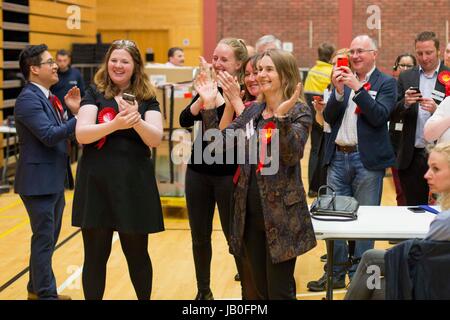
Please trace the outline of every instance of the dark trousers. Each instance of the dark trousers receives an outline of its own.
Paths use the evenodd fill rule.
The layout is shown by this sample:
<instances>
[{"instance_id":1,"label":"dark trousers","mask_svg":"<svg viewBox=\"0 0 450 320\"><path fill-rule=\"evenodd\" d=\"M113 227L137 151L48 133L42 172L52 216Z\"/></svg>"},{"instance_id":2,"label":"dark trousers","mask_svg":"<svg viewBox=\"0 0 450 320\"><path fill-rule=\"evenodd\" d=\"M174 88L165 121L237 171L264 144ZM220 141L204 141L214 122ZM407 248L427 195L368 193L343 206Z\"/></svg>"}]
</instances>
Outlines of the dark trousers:
<instances>
[{"instance_id":1,"label":"dark trousers","mask_svg":"<svg viewBox=\"0 0 450 320\"><path fill-rule=\"evenodd\" d=\"M105 289L106 271L107 262L110 256L113 234L113 229L82 229L82 233L84 246L84 261L82 278L84 295L86 300L102 300ZM131 234L119 233L121 246L127 261L130 277L138 299L141 300L149 300L151 295L152 287L152 267L150 257L148 253L148 234Z\"/></svg>"},{"instance_id":2,"label":"dark trousers","mask_svg":"<svg viewBox=\"0 0 450 320\"><path fill-rule=\"evenodd\" d=\"M208 291L210 288L210 270L212 254L212 250L211 239L215 206L217 202L221 225L228 243L229 237L231 206L233 187L232 176L213 176L196 172L188 168L186 173L185 186L185 190L189 221L191 232L194 263L196 271L197 285L199 291Z\"/></svg>"},{"instance_id":3,"label":"dark trousers","mask_svg":"<svg viewBox=\"0 0 450 320\"><path fill-rule=\"evenodd\" d=\"M398 174L400 179L401 185L404 195L406 199L406 205L411 206L419 205L428 204L429 188L426 179L423 177L428 169L427 159L428 159L425 149L421 149L415 148L414 151L413 158L410 165L407 169L398 170Z\"/></svg>"},{"instance_id":4,"label":"dark trousers","mask_svg":"<svg viewBox=\"0 0 450 320\"><path fill-rule=\"evenodd\" d=\"M404 206L406 205L406 201L402 188L398 172L398 169L394 167L391 167L392 176L394 183L396 193L396 197L397 205L400 206Z\"/></svg>"},{"instance_id":5,"label":"dark trousers","mask_svg":"<svg viewBox=\"0 0 450 320\"><path fill-rule=\"evenodd\" d=\"M27 287L28 292L37 294L40 299L57 299L57 291L56 282L52 268L52 257L60 232L63 212L65 204L64 191L56 194L35 196L28 196L20 195L25 206L29 216L32 231L30 260L29 267L29 281Z\"/></svg>"},{"instance_id":6,"label":"dark trousers","mask_svg":"<svg viewBox=\"0 0 450 320\"><path fill-rule=\"evenodd\" d=\"M266 234L261 204L251 201L247 201L247 213L244 236L244 256L250 269L251 280L256 289L257 296L253 299L264 300L296 300L296 286L294 274L296 258L276 264L272 262L269 249L267 243Z\"/></svg>"},{"instance_id":7,"label":"dark trousers","mask_svg":"<svg viewBox=\"0 0 450 320\"><path fill-rule=\"evenodd\" d=\"M324 134L323 129L314 119L311 132L311 147L309 161L308 165L308 169L309 191L317 192L320 187L326 183L326 168L322 164L324 149Z\"/></svg>"},{"instance_id":8,"label":"dark trousers","mask_svg":"<svg viewBox=\"0 0 450 320\"><path fill-rule=\"evenodd\" d=\"M192 239L192 244L197 283L198 290L204 292L210 290L210 275L212 252L211 238L214 212L216 203L218 207L220 221L227 243L229 243L230 229L230 220L232 212L232 198L234 186L232 176L215 176L199 173L189 168L186 170L185 190L188 213ZM243 299L249 299L252 295L252 286L241 281ZM242 281L242 275L247 272L239 257L235 257L236 266Z\"/></svg>"}]
</instances>

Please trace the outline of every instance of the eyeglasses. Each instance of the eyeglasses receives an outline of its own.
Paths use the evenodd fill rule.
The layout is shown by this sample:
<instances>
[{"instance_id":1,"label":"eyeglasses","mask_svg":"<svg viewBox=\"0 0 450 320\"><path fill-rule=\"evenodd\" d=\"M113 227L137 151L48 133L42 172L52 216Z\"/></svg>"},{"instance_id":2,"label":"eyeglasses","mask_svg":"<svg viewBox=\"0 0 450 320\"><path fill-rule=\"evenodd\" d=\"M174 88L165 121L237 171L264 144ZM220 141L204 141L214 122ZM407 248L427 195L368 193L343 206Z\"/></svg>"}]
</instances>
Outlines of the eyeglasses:
<instances>
[{"instance_id":1,"label":"eyeglasses","mask_svg":"<svg viewBox=\"0 0 450 320\"><path fill-rule=\"evenodd\" d=\"M136 47L136 45L134 41L128 40L117 40L112 43L114 45L123 46L132 47Z\"/></svg>"},{"instance_id":2,"label":"eyeglasses","mask_svg":"<svg viewBox=\"0 0 450 320\"><path fill-rule=\"evenodd\" d=\"M405 69L409 69L414 67L414 65L408 64L398 64L398 68Z\"/></svg>"},{"instance_id":3,"label":"eyeglasses","mask_svg":"<svg viewBox=\"0 0 450 320\"><path fill-rule=\"evenodd\" d=\"M351 56L356 55L360 55L365 52L368 52L377 51L373 49L352 49L348 51Z\"/></svg>"},{"instance_id":4,"label":"eyeglasses","mask_svg":"<svg viewBox=\"0 0 450 320\"><path fill-rule=\"evenodd\" d=\"M44 62L39 63L39 65L41 65L48 64L50 67L54 65L55 63L56 65L56 61L52 59L50 59Z\"/></svg>"}]
</instances>

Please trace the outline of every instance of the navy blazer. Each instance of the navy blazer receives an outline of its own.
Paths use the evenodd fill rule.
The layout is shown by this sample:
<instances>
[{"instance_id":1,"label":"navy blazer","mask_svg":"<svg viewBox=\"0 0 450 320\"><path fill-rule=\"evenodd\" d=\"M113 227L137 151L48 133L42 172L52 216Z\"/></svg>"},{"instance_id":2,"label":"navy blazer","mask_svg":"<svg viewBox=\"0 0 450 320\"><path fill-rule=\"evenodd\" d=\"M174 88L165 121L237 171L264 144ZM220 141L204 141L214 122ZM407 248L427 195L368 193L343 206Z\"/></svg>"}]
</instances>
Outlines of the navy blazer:
<instances>
[{"instance_id":1,"label":"navy blazer","mask_svg":"<svg viewBox=\"0 0 450 320\"><path fill-rule=\"evenodd\" d=\"M368 81L371 85L370 91L377 92L375 99L364 89L352 99L360 108L362 112L358 115L357 126L358 148L361 160L365 168L369 170L380 170L395 165L395 157L393 148L390 142L387 123L391 114L395 107L397 98L397 87L395 79L375 69ZM323 113L325 121L330 124L332 131L329 138L326 143L324 161L324 165L330 165L336 149L335 141L343 120L352 89L344 86L344 101L340 102L336 100L335 89L333 91Z\"/></svg>"},{"instance_id":2,"label":"navy blazer","mask_svg":"<svg viewBox=\"0 0 450 320\"><path fill-rule=\"evenodd\" d=\"M27 196L55 194L64 191L64 182L70 169L67 148L67 139L73 136L77 119L73 118L63 124L50 102L39 87L30 83L23 88L16 101L14 112L16 127L19 140L20 154L17 166L14 187L16 193Z\"/></svg>"}]
</instances>

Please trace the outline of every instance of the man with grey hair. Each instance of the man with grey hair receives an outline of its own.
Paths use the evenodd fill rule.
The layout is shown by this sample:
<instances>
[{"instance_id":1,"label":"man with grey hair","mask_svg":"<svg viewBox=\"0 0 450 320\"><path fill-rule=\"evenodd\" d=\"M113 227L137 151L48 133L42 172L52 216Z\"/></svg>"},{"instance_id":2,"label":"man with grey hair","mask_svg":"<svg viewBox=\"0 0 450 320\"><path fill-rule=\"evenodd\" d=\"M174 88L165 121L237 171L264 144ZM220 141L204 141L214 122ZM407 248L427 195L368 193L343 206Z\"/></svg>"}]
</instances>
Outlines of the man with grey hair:
<instances>
[{"instance_id":1,"label":"man with grey hair","mask_svg":"<svg viewBox=\"0 0 450 320\"><path fill-rule=\"evenodd\" d=\"M282 49L282 44L281 40L280 40L273 35L264 35L258 39L255 45L257 54L263 54L266 50L271 49Z\"/></svg>"},{"instance_id":2,"label":"man with grey hair","mask_svg":"<svg viewBox=\"0 0 450 320\"><path fill-rule=\"evenodd\" d=\"M353 70L346 66L335 67L332 77L333 90L323 113L324 119L331 127L331 132L325 146L324 164L328 166L327 183L335 191L337 195L354 197L362 205L380 206L385 169L395 164L395 157L393 148L390 142L387 123L396 104L397 96L397 88L395 79L388 75L382 73L376 68L377 48L375 41L365 34L352 39L349 51L351 63ZM357 264L364 252L374 247L374 241L356 241L354 256L349 258L348 244L344 241L335 241L333 258L335 263L333 269L334 280L333 288L345 288L345 277L348 270L350 279L356 270ZM308 289L312 291L325 291L326 277L325 275L317 281L308 282Z\"/></svg>"}]
</instances>

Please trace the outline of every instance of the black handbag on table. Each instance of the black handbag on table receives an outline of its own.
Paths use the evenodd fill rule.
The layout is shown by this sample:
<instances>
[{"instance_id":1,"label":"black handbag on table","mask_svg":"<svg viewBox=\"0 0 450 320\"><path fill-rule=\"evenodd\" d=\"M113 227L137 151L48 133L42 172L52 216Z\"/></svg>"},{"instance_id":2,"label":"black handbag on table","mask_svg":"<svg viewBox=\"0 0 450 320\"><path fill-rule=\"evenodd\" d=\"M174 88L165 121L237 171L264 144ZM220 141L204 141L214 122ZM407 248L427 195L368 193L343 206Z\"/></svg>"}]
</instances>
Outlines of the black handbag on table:
<instances>
[{"instance_id":1,"label":"black handbag on table","mask_svg":"<svg viewBox=\"0 0 450 320\"><path fill-rule=\"evenodd\" d=\"M359 207L359 203L355 198L347 196L342 196L336 195L335 191L330 186L324 185L319 188L317 197L311 206L310 211L312 218L317 220L328 221L353 221L357 219L357 212ZM321 190L325 190L329 189L333 192L330 194L321 194Z\"/></svg>"}]
</instances>

